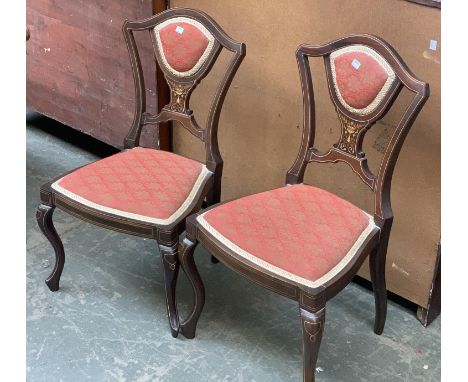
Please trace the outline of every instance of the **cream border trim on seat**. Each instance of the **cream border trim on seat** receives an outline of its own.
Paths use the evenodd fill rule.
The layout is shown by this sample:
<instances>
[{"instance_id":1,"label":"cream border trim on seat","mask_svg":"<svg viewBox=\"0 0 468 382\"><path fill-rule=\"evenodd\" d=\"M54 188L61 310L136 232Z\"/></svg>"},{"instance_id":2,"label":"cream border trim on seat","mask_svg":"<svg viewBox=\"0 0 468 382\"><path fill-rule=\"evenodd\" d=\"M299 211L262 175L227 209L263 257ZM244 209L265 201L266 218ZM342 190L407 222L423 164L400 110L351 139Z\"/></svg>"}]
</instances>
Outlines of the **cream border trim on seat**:
<instances>
[{"instance_id":1,"label":"cream border trim on seat","mask_svg":"<svg viewBox=\"0 0 468 382\"><path fill-rule=\"evenodd\" d=\"M172 224L184 214L189 207L198 192L206 183L213 173L207 169L204 164L196 181L188 196L182 205L167 219L161 219L124 211L117 209L101 205L93 202L69 191L58 184L63 178L61 178L52 184L51 186L55 191L79 203L97 210L100 211L113 214L127 218L149 223L166 226Z\"/></svg>"},{"instance_id":2,"label":"cream border trim on seat","mask_svg":"<svg viewBox=\"0 0 468 382\"><path fill-rule=\"evenodd\" d=\"M178 77L187 77L192 75L196 73L200 68L206 60L210 53L213 47L214 43L214 37L207 29L204 25L197 21L193 19L185 17L175 17L167 20L156 26L153 30L153 36L156 43L157 49L165 67L174 75ZM186 23L194 26L199 29L208 40L208 44L205 50L196 63L190 70L182 72L178 71L171 66L168 62L165 55L163 48L162 42L160 38L160 30L166 26L172 24L176 24L177 22L182 23Z\"/></svg>"},{"instance_id":3,"label":"cream border trim on seat","mask_svg":"<svg viewBox=\"0 0 468 382\"><path fill-rule=\"evenodd\" d=\"M284 270L269 263L259 258L244 250L225 237L205 220L203 216L206 212L198 216L197 220L199 224L220 242L240 256L261 267L278 275L308 287L316 288L322 285L338 274L350 261L363 243L371 234L379 229L375 224L373 217L367 214L363 211L369 219L368 224L348 252L338 264L327 273L314 281L309 280Z\"/></svg>"}]
</instances>

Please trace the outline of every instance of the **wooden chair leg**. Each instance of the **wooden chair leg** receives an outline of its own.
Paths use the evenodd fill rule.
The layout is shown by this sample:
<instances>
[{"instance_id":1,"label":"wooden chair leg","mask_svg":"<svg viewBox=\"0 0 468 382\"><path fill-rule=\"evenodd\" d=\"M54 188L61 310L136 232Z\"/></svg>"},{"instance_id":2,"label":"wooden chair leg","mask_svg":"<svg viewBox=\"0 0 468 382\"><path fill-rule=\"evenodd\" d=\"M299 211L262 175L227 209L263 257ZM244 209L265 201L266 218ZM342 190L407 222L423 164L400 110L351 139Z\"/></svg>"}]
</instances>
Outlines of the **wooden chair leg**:
<instances>
[{"instance_id":1,"label":"wooden chair leg","mask_svg":"<svg viewBox=\"0 0 468 382\"><path fill-rule=\"evenodd\" d=\"M301 307L300 308L302 333L303 337L303 382L315 382L315 370L325 322L325 307L316 312L311 312Z\"/></svg>"},{"instance_id":2,"label":"wooden chair leg","mask_svg":"<svg viewBox=\"0 0 468 382\"><path fill-rule=\"evenodd\" d=\"M221 181L223 162L217 164L215 172L215 177L213 181L213 186L207 196L206 201L206 207L209 207L215 204L220 202L221 190ZM220 262L215 256L211 255L211 263L216 264Z\"/></svg>"},{"instance_id":3,"label":"wooden chair leg","mask_svg":"<svg viewBox=\"0 0 468 382\"><path fill-rule=\"evenodd\" d=\"M180 325L176 302L176 290L177 280L180 264L177 254L177 245L170 247L159 244L159 248L164 268L166 299L166 305L171 333L174 338L178 336Z\"/></svg>"},{"instance_id":4,"label":"wooden chair leg","mask_svg":"<svg viewBox=\"0 0 468 382\"><path fill-rule=\"evenodd\" d=\"M372 251L369 258L370 272L373 288L375 303L375 311L374 332L379 335L382 334L385 325L387 313L387 295L385 275L386 261L386 251L378 247Z\"/></svg>"},{"instance_id":5,"label":"wooden chair leg","mask_svg":"<svg viewBox=\"0 0 468 382\"><path fill-rule=\"evenodd\" d=\"M52 216L56 206L52 206L44 204L40 204L37 209L36 218L39 226L42 232L50 242L54 249L56 257L55 265L53 271L45 281L49 289L54 292L59 290L59 284L65 261L65 257L64 248L61 240L57 233L53 224Z\"/></svg>"},{"instance_id":6,"label":"wooden chair leg","mask_svg":"<svg viewBox=\"0 0 468 382\"><path fill-rule=\"evenodd\" d=\"M194 294L194 302L192 310L187 319L181 323L181 332L185 337L190 339L195 337L196 327L204 305L205 299L205 291L203 283L196 266L193 255L195 248L198 243L187 238L184 238L178 253L182 267L188 278L192 286Z\"/></svg>"}]
</instances>

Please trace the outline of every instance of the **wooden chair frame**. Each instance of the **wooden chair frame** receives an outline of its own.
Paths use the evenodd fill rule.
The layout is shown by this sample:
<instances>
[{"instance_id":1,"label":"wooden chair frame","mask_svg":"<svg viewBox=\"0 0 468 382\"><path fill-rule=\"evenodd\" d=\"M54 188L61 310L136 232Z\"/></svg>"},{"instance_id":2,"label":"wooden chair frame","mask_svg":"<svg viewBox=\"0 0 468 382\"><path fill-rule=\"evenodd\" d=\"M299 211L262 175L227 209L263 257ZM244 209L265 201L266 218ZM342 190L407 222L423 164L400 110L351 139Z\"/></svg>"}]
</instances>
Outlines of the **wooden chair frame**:
<instances>
[{"instance_id":1,"label":"wooden chair frame","mask_svg":"<svg viewBox=\"0 0 468 382\"><path fill-rule=\"evenodd\" d=\"M203 284L196 268L193 256L195 246L200 242L217 258L228 267L268 289L299 302L304 348L304 361L303 380L309 382L315 380L315 367L324 326L326 302L332 298L346 286L356 274L368 255L375 298L375 312L374 332L381 335L386 320L387 304L385 277L385 267L388 242L393 219L390 196L391 180L397 158L404 141L414 121L429 95L429 86L415 77L394 49L381 38L371 35L352 35L318 46L305 44L300 46L296 52L302 87L304 112L303 117L304 128L301 145L298 156L286 176L286 185L302 183L307 164L311 162L345 162L374 193L375 201L374 220L380 231L376 235L368 237L345 267L329 280L315 288L304 286L258 266L239 256L215 238L196 221L201 212L187 218L186 236L183 240L179 251L180 261L192 284L195 295L193 309L187 320L181 324L181 331L188 338L194 337L197 322L202 310L205 297ZM338 100L331 81L330 54L339 49L351 45L363 45L371 48L383 57L394 71L396 80L376 109L365 117L345 110ZM330 94L342 126L340 139L327 153L322 153L313 147L315 134L315 110L312 77L308 57L324 57ZM380 165L377 175L372 174L367 165L367 160L362 150L362 141L367 130L379 119L387 113L403 86L410 90L414 95L402 118L396 128L389 142ZM353 139L345 139L351 131Z\"/></svg>"},{"instance_id":2,"label":"wooden chair frame","mask_svg":"<svg viewBox=\"0 0 468 382\"><path fill-rule=\"evenodd\" d=\"M185 214L169 225L163 226L131 219L94 209L69 198L55 191L51 185L66 174L60 176L42 186L40 190L41 203L38 207L36 217L40 228L55 250L56 260L55 267L45 282L51 291L57 291L65 260L63 245L53 225L52 217L54 209L58 207L68 213L90 223L113 230L145 238L154 239L158 244L164 267L168 315L172 336L177 337L179 330L179 320L176 307L175 290L179 268L177 252L179 235L185 230L185 216L199 210L205 198L208 206L220 201L221 183L223 163L218 146L217 136L218 124L222 105L231 82L245 54L245 45L231 39L211 17L200 11L184 8L174 8L140 21L125 21L122 30L129 53L135 86L135 108L134 119L130 130L124 141L124 148L129 149L138 146L142 127L146 125L154 125L158 131L158 124L169 121L177 121L205 144L206 166L212 173L210 180L199 190ZM188 77L181 78L175 76L162 65L159 51L155 48L157 63L162 70L171 90L170 103L162 108L158 114L154 115L146 112L145 86L142 68L138 51L134 36L134 31L152 31L158 24L178 16L193 19L202 24L214 37L214 45L209 55L198 71ZM206 127L200 127L189 107L190 95L200 81L208 74L215 62L222 48L234 53L215 93L208 115Z\"/></svg>"}]
</instances>

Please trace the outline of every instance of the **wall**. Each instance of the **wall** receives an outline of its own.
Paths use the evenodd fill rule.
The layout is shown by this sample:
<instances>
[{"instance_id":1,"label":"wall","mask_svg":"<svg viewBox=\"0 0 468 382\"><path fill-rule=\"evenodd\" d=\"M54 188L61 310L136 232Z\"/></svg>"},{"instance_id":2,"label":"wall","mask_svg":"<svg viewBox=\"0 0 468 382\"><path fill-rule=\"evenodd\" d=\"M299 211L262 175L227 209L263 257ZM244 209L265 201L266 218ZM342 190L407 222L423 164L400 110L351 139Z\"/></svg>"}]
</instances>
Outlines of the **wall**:
<instances>
[{"instance_id":1,"label":"wall","mask_svg":"<svg viewBox=\"0 0 468 382\"><path fill-rule=\"evenodd\" d=\"M57 0L27 0L27 22L31 35L27 45L27 105L39 112L116 147L122 147L124 138L132 123L134 110L134 87L129 58L121 29L124 20L146 18L152 15L153 4L151 0L131 1L117 0L111 1ZM156 90L153 53L149 35L140 33L135 37L139 46L145 73L149 110L154 110L156 103ZM154 132L146 130L142 141L147 144L151 144L155 138Z\"/></svg>"}]
</instances>

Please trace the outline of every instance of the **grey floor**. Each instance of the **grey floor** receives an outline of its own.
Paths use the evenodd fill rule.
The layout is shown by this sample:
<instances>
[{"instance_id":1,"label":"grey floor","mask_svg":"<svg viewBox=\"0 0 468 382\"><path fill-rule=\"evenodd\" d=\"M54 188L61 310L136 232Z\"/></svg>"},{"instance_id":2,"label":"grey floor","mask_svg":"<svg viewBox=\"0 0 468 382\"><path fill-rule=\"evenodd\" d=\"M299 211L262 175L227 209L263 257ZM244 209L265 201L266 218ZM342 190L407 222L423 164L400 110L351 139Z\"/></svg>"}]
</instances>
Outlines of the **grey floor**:
<instances>
[{"instance_id":1,"label":"grey floor","mask_svg":"<svg viewBox=\"0 0 468 382\"><path fill-rule=\"evenodd\" d=\"M93 155L40 130L29 120L27 131L27 369L28 381L135 381L139 382L168 381L302 381L302 368L300 327L296 303L261 288L236 275L221 264L211 265L208 254L200 245L195 255L207 292L207 301L199 323L197 337L193 340L171 337L166 319L162 269L158 252L154 242L109 231L90 225L57 210L54 215L57 229L62 238L67 255L60 291L51 293L43 282L53 268L54 260L53 250L38 229L34 216L41 184L66 171L96 159ZM421 327L414 313L390 302L387 324L383 336L373 335L373 298L371 292L352 283L327 306L327 321L318 364L318 381L440 381L440 317L428 328ZM182 278L178 296L182 312L186 312L192 297L187 281Z\"/></svg>"}]
</instances>

